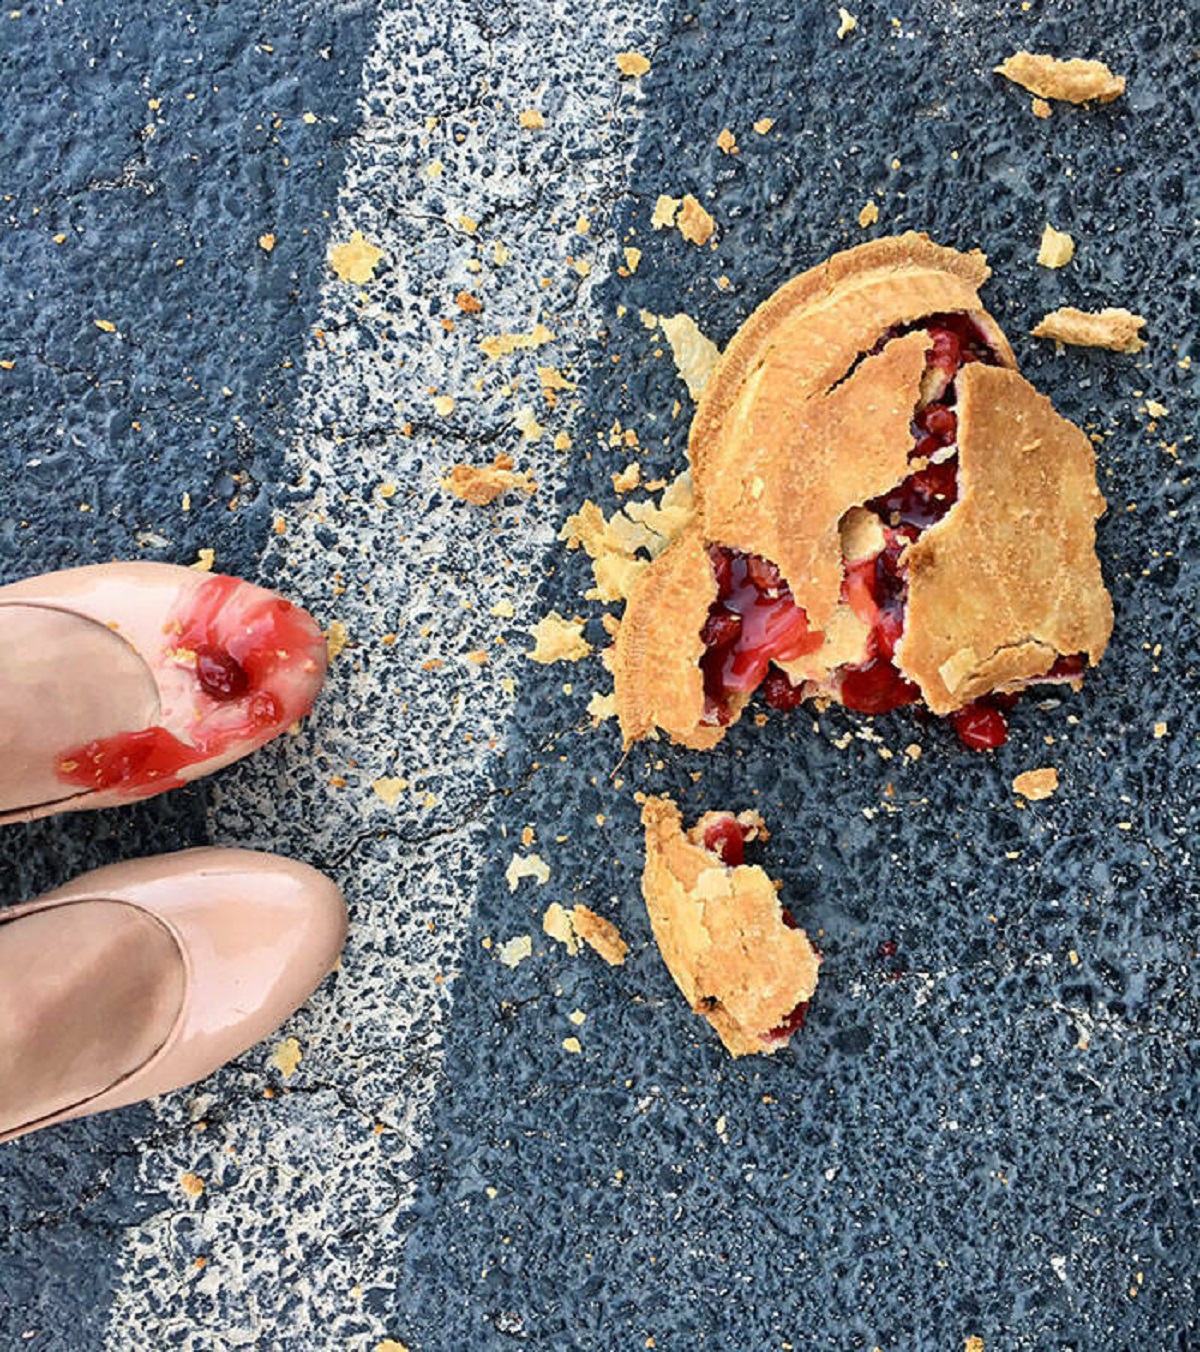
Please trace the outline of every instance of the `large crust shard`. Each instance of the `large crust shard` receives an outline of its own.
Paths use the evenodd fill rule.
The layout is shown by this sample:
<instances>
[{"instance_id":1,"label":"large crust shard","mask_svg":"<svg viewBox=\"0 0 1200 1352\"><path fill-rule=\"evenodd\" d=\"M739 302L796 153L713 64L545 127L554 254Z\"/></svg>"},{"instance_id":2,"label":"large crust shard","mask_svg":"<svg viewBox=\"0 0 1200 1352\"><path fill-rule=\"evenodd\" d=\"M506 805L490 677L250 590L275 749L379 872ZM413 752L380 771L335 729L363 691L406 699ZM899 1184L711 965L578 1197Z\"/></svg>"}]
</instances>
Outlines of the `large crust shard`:
<instances>
[{"instance_id":1,"label":"large crust shard","mask_svg":"<svg viewBox=\"0 0 1200 1352\"><path fill-rule=\"evenodd\" d=\"M1049 339L1069 345L1097 347L1119 352L1136 353L1142 351L1146 345L1141 333L1146 324L1146 319L1124 308L1112 307L1096 312L1089 312L1067 306L1048 313L1031 331L1032 336Z\"/></svg>"},{"instance_id":2,"label":"large crust shard","mask_svg":"<svg viewBox=\"0 0 1200 1352\"><path fill-rule=\"evenodd\" d=\"M689 527L645 570L635 584L615 642L613 668L619 722L626 744L647 736L655 726L663 729L678 743L696 749L707 749L719 741L725 729L701 724L704 708L703 679L699 663L704 650L701 634L710 606L717 596L717 586L702 533Z\"/></svg>"},{"instance_id":3,"label":"large crust shard","mask_svg":"<svg viewBox=\"0 0 1200 1352\"><path fill-rule=\"evenodd\" d=\"M786 1035L772 1035L815 992L820 959L804 932L786 925L775 885L759 866L726 867L718 856L684 834L681 814L670 798L648 798L642 813L647 837L643 890L655 937L668 969L693 1010L711 1022L727 1049L735 1056L773 1051L786 1042Z\"/></svg>"},{"instance_id":4,"label":"large crust shard","mask_svg":"<svg viewBox=\"0 0 1200 1352\"><path fill-rule=\"evenodd\" d=\"M823 629L837 606L843 575L840 523L850 509L890 489L907 475L910 427L919 396L929 339L924 332L916 332L889 342L880 354L866 357L827 394L803 396L793 380L777 375L741 408L737 435L725 440L737 453L718 476L709 476L703 499L705 530L710 541L769 558L778 565L796 601L807 613L811 629Z\"/></svg>"},{"instance_id":5,"label":"large crust shard","mask_svg":"<svg viewBox=\"0 0 1200 1352\"><path fill-rule=\"evenodd\" d=\"M689 448L697 499L703 511L709 488L727 474L739 475L749 436L773 425L777 434L788 434L798 407L811 399L824 397L889 330L938 312L971 311L1005 365L1016 367L1012 351L996 323L983 310L978 291L991 272L981 251L964 253L932 243L925 235L912 232L869 242L836 255L785 284L752 314L731 340L703 392L691 430Z\"/></svg>"},{"instance_id":6,"label":"large crust shard","mask_svg":"<svg viewBox=\"0 0 1200 1352\"><path fill-rule=\"evenodd\" d=\"M1095 456L1087 435L1055 412L1049 400L1013 371L971 364L958 374L959 499L951 513L910 547L907 554L909 586L905 632L896 653L900 667L921 687L925 701L935 713L951 712L990 690L1016 686L1046 674L1059 654L1085 653L1094 665L1104 651L1112 624L1112 609L1094 550L1094 522L1106 507L1095 482Z\"/></svg>"},{"instance_id":7,"label":"large crust shard","mask_svg":"<svg viewBox=\"0 0 1200 1352\"><path fill-rule=\"evenodd\" d=\"M1093 101L1107 103L1117 98L1125 91L1126 83L1124 77L1115 75L1104 62L1077 58L1060 59L1048 54L1036 54L1021 50L996 67L995 71L1041 98L1061 100L1077 104Z\"/></svg>"}]
</instances>

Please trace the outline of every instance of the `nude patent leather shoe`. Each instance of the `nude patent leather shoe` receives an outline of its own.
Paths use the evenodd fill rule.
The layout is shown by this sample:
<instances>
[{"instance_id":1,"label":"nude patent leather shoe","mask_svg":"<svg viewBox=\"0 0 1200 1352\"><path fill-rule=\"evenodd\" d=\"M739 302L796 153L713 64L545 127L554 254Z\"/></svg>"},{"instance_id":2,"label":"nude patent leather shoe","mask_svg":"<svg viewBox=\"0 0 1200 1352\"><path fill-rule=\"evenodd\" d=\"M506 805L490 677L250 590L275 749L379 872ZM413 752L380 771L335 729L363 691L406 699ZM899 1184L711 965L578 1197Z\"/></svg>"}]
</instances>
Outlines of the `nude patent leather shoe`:
<instances>
[{"instance_id":1,"label":"nude patent leather shoe","mask_svg":"<svg viewBox=\"0 0 1200 1352\"><path fill-rule=\"evenodd\" d=\"M113 806L153 795L206 775L261 746L308 712L325 677L326 647L318 626L307 613L271 592L238 579L166 564L134 562L90 566L43 575L0 588L0 824L70 811Z\"/></svg>"},{"instance_id":2,"label":"nude patent leather shoe","mask_svg":"<svg viewBox=\"0 0 1200 1352\"><path fill-rule=\"evenodd\" d=\"M119 1107L193 1083L270 1034L306 999L335 964L346 934L346 907L336 885L309 866L271 855L236 849L201 848L97 869L29 904L0 911L0 1142L66 1120Z\"/></svg>"}]
</instances>

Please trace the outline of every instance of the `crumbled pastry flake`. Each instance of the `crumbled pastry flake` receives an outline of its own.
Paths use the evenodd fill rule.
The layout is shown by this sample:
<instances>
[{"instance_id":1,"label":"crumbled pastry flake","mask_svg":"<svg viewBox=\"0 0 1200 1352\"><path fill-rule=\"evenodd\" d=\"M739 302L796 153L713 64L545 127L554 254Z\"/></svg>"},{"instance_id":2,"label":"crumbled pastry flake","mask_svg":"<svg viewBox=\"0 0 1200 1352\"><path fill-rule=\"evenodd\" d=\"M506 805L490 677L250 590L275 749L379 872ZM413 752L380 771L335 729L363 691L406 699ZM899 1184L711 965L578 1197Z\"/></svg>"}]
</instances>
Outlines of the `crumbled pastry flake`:
<instances>
[{"instance_id":1,"label":"crumbled pastry flake","mask_svg":"<svg viewBox=\"0 0 1200 1352\"><path fill-rule=\"evenodd\" d=\"M566 947L570 956L576 956L580 950L580 941L576 933L571 913L558 902L552 902L543 915L542 927L545 933Z\"/></svg>"},{"instance_id":2,"label":"crumbled pastry flake","mask_svg":"<svg viewBox=\"0 0 1200 1352\"><path fill-rule=\"evenodd\" d=\"M1146 319L1121 307L1107 308L1098 312L1087 312L1071 307L1061 307L1045 316L1031 331L1032 336L1051 339L1064 344L1095 347L1121 352L1138 353L1146 346L1142 331L1146 324Z\"/></svg>"},{"instance_id":3,"label":"crumbled pastry flake","mask_svg":"<svg viewBox=\"0 0 1200 1352\"><path fill-rule=\"evenodd\" d=\"M647 57L640 53L632 51L626 51L615 54L615 62L620 72L624 75L636 78L643 76L648 73L651 67L651 62Z\"/></svg>"},{"instance_id":4,"label":"crumbled pastry flake","mask_svg":"<svg viewBox=\"0 0 1200 1352\"><path fill-rule=\"evenodd\" d=\"M1125 91L1126 83L1124 77L1115 75L1104 62L1074 58L1063 60L1050 55L1019 51L994 68L996 72L1043 99L1055 99L1077 104L1093 101L1107 103L1117 98Z\"/></svg>"},{"instance_id":5,"label":"crumbled pastry flake","mask_svg":"<svg viewBox=\"0 0 1200 1352\"><path fill-rule=\"evenodd\" d=\"M285 1080L290 1079L295 1073L304 1057L299 1041L294 1037L287 1037L279 1042L275 1047L270 1058L272 1064L280 1073Z\"/></svg>"},{"instance_id":6,"label":"crumbled pastry flake","mask_svg":"<svg viewBox=\"0 0 1200 1352\"><path fill-rule=\"evenodd\" d=\"M541 111L536 109L522 110L518 118L519 124L523 129L532 130L540 130L545 128L545 118Z\"/></svg>"},{"instance_id":7,"label":"crumbled pastry flake","mask_svg":"<svg viewBox=\"0 0 1200 1352\"><path fill-rule=\"evenodd\" d=\"M671 316L654 316L668 340L679 375L684 381L692 398L697 400L720 357L720 351L716 344L702 332L694 319L682 312Z\"/></svg>"},{"instance_id":8,"label":"crumbled pastry flake","mask_svg":"<svg viewBox=\"0 0 1200 1352\"><path fill-rule=\"evenodd\" d=\"M571 912L572 925L576 936L592 949L610 966L622 966L628 953L628 945L615 924L585 905L577 904Z\"/></svg>"},{"instance_id":9,"label":"crumbled pastry flake","mask_svg":"<svg viewBox=\"0 0 1200 1352\"><path fill-rule=\"evenodd\" d=\"M215 561L215 551L211 548L199 548L197 552L197 560L190 565L191 570L201 572L212 572Z\"/></svg>"},{"instance_id":10,"label":"crumbled pastry flake","mask_svg":"<svg viewBox=\"0 0 1200 1352\"><path fill-rule=\"evenodd\" d=\"M1059 786L1059 775L1057 769L1050 767L1025 771L1017 775L1012 782L1012 791L1030 801L1039 801L1051 797Z\"/></svg>"},{"instance_id":11,"label":"crumbled pastry flake","mask_svg":"<svg viewBox=\"0 0 1200 1352\"><path fill-rule=\"evenodd\" d=\"M768 117L764 117L753 123L753 130L759 135L766 135L771 131L775 124L775 119Z\"/></svg>"},{"instance_id":12,"label":"crumbled pastry flake","mask_svg":"<svg viewBox=\"0 0 1200 1352\"><path fill-rule=\"evenodd\" d=\"M738 148L735 134L728 128L724 128L718 135L716 139L716 144L721 151L726 154L738 154Z\"/></svg>"},{"instance_id":13,"label":"crumbled pastry flake","mask_svg":"<svg viewBox=\"0 0 1200 1352\"><path fill-rule=\"evenodd\" d=\"M384 776L373 781L371 787L376 796L389 807L394 806L402 792L408 788L408 782L404 777Z\"/></svg>"},{"instance_id":14,"label":"crumbled pastry flake","mask_svg":"<svg viewBox=\"0 0 1200 1352\"><path fill-rule=\"evenodd\" d=\"M530 472L514 472L512 457L502 454L496 457L492 466L453 465L441 485L456 497L473 505L486 506L505 493L515 490L531 496L538 488Z\"/></svg>"},{"instance_id":15,"label":"crumbled pastry flake","mask_svg":"<svg viewBox=\"0 0 1200 1352\"><path fill-rule=\"evenodd\" d=\"M616 717L616 699L614 691L604 694L595 691L589 700L587 711L592 718L598 723Z\"/></svg>"},{"instance_id":16,"label":"crumbled pastry flake","mask_svg":"<svg viewBox=\"0 0 1200 1352\"><path fill-rule=\"evenodd\" d=\"M525 856L514 854L504 874L510 891L516 891L519 882L525 878L532 878L537 886L543 886L550 880L550 867L536 852Z\"/></svg>"},{"instance_id":17,"label":"crumbled pastry flake","mask_svg":"<svg viewBox=\"0 0 1200 1352\"><path fill-rule=\"evenodd\" d=\"M620 495L634 490L640 486L641 480L641 467L639 462L633 461L622 470L611 475L614 490Z\"/></svg>"},{"instance_id":18,"label":"crumbled pastry flake","mask_svg":"<svg viewBox=\"0 0 1200 1352\"><path fill-rule=\"evenodd\" d=\"M516 968L519 964L532 956L532 939L530 935L525 934L510 938L498 946L496 951L499 961L504 965L510 968Z\"/></svg>"},{"instance_id":19,"label":"crumbled pastry flake","mask_svg":"<svg viewBox=\"0 0 1200 1352\"><path fill-rule=\"evenodd\" d=\"M480 340L479 347L488 357L494 360L518 350L535 349L545 345L554 340L555 334L539 321L530 333L503 333L486 337Z\"/></svg>"},{"instance_id":20,"label":"crumbled pastry flake","mask_svg":"<svg viewBox=\"0 0 1200 1352\"><path fill-rule=\"evenodd\" d=\"M1035 96L1031 102L1031 110L1034 116L1043 120L1048 119L1052 113L1051 105L1045 100Z\"/></svg>"},{"instance_id":21,"label":"crumbled pastry flake","mask_svg":"<svg viewBox=\"0 0 1200 1352\"><path fill-rule=\"evenodd\" d=\"M366 284L373 279L375 269L383 257L383 250L366 240L361 231L354 230L349 241L330 247L328 258L330 267L341 280L358 285Z\"/></svg>"},{"instance_id":22,"label":"crumbled pastry flake","mask_svg":"<svg viewBox=\"0 0 1200 1352\"><path fill-rule=\"evenodd\" d=\"M857 17L848 12L845 8L838 6L839 25L837 31L837 37L839 41L844 39L850 33L856 29L858 25Z\"/></svg>"},{"instance_id":23,"label":"crumbled pastry flake","mask_svg":"<svg viewBox=\"0 0 1200 1352\"><path fill-rule=\"evenodd\" d=\"M858 214L857 220L860 227L865 229L879 220L879 211L878 204L871 199L863 207Z\"/></svg>"},{"instance_id":24,"label":"crumbled pastry flake","mask_svg":"<svg viewBox=\"0 0 1200 1352\"><path fill-rule=\"evenodd\" d=\"M185 1172L180 1177L180 1186L187 1195L194 1198L201 1196L205 1190L205 1181L199 1176L190 1172Z\"/></svg>"},{"instance_id":25,"label":"crumbled pastry flake","mask_svg":"<svg viewBox=\"0 0 1200 1352\"><path fill-rule=\"evenodd\" d=\"M652 228L656 230L673 227L682 204L681 200L666 194L660 194L657 198L651 218Z\"/></svg>"},{"instance_id":26,"label":"crumbled pastry flake","mask_svg":"<svg viewBox=\"0 0 1200 1352\"><path fill-rule=\"evenodd\" d=\"M643 807L647 851L642 889L658 946L670 973L694 1011L709 1020L733 1056L772 1052L784 1045L801 1020L815 990L820 959L803 931L788 924L775 884L758 865L727 865L720 854L684 833L680 811L669 798L650 797ZM704 820L710 828L715 817L738 821L729 813L711 814Z\"/></svg>"},{"instance_id":27,"label":"crumbled pastry flake","mask_svg":"<svg viewBox=\"0 0 1200 1352\"><path fill-rule=\"evenodd\" d=\"M345 649L348 642L348 633L344 622L334 619L330 624L326 633L326 642L328 661L333 662Z\"/></svg>"},{"instance_id":28,"label":"crumbled pastry flake","mask_svg":"<svg viewBox=\"0 0 1200 1352\"><path fill-rule=\"evenodd\" d=\"M584 622L581 618L567 619L553 611L544 617L529 631L535 639L535 646L528 654L529 659L540 664L547 665L565 661L577 661L588 656L593 649L583 635Z\"/></svg>"},{"instance_id":29,"label":"crumbled pastry flake","mask_svg":"<svg viewBox=\"0 0 1200 1352\"><path fill-rule=\"evenodd\" d=\"M687 194L683 197L677 223L680 232L686 240L699 246L703 245L709 241L716 229L714 218L693 195Z\"/></svg>"},{"instance_id":30,"label":"crumbled pastry flake","mask_svg":"<svg viewBox=\"0 0 1200 1352\"><path fill-rule=\"evenodd\" d=\"M1057 230L1051 224L1046 223L1040 243L1037 259L1039 265L1052 269L1061 268L1071 261L1075 253L1075 241L1069 233Z\"/></svg>"}]
</instances>

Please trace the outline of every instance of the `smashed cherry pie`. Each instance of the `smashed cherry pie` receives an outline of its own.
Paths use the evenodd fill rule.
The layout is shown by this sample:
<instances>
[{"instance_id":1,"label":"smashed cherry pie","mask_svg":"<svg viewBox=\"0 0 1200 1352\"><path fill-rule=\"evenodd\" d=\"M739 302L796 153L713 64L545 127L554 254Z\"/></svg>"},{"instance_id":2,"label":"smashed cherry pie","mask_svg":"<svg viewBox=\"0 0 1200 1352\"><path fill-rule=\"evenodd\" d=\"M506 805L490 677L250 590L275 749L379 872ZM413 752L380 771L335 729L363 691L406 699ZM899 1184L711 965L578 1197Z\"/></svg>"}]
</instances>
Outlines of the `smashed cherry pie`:
<instances>
[{"instance_id":1,"label":"smashed cherry pie","mask_svg":"<svg viewBox=\"0 0 1200 1352\"><path fill-rule=\"evenodd\" d=\"M708 812L686 833L679 810L668 797L650 797L642 809L647 841L643 891L658 947L673 978L694 1011L709 1020L733 1056L778 1051L802 1026L816 986L821 957L780 900L775 885L760 866L744 864L744 844L767 836L758 813Z\"/></svg>"},{"instance_id":2,"label":"smashed cherry pie","mask_svg":"<svg viewBox=\"0 0 1200 1352\"><path fill-rule=\"evenodd\" d=\"M1112 609L1094 550L1094 522L1104 509L1089 439L1017 373L1010 345L980 302L978 289L990 274L982 253L961 254L911 232L851 249L789 282L762 305L732 339L702 394L689 439L697 518L638 579L616 640L614 668L618 714L627 743L659 727L681 744L704 749L718 741L757 691L770 706L785 709L815 697L870 714L918 704L951 720L966 745L987 749L1006 740L1005 711L1025 686L1076 680L1101 658L1112 627Z\"/></svg>"}]
</instances>

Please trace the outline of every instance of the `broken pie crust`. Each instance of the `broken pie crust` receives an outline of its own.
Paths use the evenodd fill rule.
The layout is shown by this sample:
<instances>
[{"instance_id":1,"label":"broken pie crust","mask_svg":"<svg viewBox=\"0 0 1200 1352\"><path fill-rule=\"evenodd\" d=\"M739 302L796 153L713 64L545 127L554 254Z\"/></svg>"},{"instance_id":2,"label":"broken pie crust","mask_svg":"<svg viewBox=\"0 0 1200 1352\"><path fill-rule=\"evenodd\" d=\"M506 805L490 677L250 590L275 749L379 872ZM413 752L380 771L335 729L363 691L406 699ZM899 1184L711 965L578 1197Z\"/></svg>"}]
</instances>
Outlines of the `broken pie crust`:
<instances>
[{"instance_id":1,"label":"broken pie crust","mask_svg":"<svg viewBox=\"0 0 1200 1352\"><path fill-rule=\"evenodd\" d=\"M670 973L693 1010L709 1021L733 1056L772 1052L785 1045L789 1034L779 1030L798 1007L810 1000L816 988L820 957L803 931L786 925L776 886L759 865L728 866L702 843L708 815L685 834L679 808L667 797L650 797L642 810L647 842L643 892L657 944ZM757 814L744 814L737 820L752 833L762 829Z\"/></svg>"},{"instance_id":2,"label":"broken pie crust","mask_svg":"<svg viewBox=\"0 0 1200 1352\"><path fill-rule=\"evenodd\" d=\"M639 575L615 644L613 665L619 721L627 745L659 726L681 745L703 749L720 740L725 728L705 722L701 630L718 590L706 545L715 544L773 561L823 644L815 653L778 664L793 681L827 682L836 668L863 660L868 630L841 594L845 561L862 555L862 504L898 485L911 470L912 431L931 340L925 330L895 331L936 314L965 312L992 349L998 365L960 367L959 500L905 554L912 590L895 662L935 712L950 712L989 691L1013 689L1047 674L1059 655L1100 660L1111 628L1112 609L1093 550L1095 519L1103 510L1091 444L1016 372L1012 349L979 300L978 288L990 274L982 253L961 254L912 232L847 250L788 283L758 308L730 343L702 394L689 442L698 515L690 528ZM732 724L749 697L736 695L730 706Z\"/></svg>"}]
</instances>

